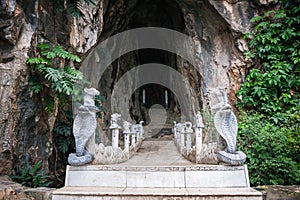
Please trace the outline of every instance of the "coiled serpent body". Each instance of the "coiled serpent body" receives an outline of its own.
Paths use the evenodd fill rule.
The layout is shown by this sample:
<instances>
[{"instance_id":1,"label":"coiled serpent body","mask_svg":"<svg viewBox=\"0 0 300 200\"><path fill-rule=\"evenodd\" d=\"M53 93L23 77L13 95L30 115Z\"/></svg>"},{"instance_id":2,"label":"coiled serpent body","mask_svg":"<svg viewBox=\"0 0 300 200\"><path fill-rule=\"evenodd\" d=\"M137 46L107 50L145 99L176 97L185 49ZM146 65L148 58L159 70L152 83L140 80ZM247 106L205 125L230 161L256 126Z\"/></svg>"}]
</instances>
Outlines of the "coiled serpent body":
<instances>
[{"instance_id":1,"label":"coiled serpent body","mask_svg":"<svg viewBox=\"0 0 300 200\"><path fill-rule=\"evenodd\" d=\"M217 157L219 161L227 163L233 165L243 165L246 159L246 155L242 152L240 151L236 151L236 140L238 129L237 124L237 120L234 114L231 109L230 105L225 105L215 113L214 122L216 128L218 132L225 141L227 146L225 150L220 150L222 151L217 152Z\"/></svg>"}]
</instances>

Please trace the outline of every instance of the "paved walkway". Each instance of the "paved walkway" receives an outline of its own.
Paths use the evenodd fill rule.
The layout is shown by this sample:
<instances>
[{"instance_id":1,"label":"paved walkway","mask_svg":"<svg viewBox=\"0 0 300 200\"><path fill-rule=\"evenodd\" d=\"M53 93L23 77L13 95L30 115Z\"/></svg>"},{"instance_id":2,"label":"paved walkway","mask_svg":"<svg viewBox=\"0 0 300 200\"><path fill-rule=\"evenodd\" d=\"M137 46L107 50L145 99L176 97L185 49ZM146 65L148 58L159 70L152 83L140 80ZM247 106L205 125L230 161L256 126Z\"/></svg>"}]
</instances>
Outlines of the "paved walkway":
<instances>
[{"instance_id":1,"label":"paved walkway","mask_svg":"<svg viewBox=\"0 0 300 200\"><path fill-rule=\"evenodd\" d=\"M192 165L193 163L185 159L178 151L175 145L173 140L163 140L165 141L157 140L145 140L142 144L138 151L131 159L124 163L123 163L119 165L126 166L181 166Z\"/></svg>"}]
</instances>

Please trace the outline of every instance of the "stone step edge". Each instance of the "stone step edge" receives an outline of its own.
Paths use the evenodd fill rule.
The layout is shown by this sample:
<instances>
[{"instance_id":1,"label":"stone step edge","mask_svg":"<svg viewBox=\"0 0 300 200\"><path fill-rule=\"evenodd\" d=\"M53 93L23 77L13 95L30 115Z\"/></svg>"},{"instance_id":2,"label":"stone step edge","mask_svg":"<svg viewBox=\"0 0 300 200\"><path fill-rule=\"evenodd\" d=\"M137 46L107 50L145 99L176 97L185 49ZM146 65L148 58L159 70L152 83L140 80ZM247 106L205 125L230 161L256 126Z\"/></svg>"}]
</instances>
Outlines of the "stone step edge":
<instances>
[{"instance_id":1,"label":"stone step edge","mask_svg":"<svg viewBox=\"0 0 300 200\"><path fill-rule=\"evenodd\" d=\"M131 166L111 165L96 165L76 166L67 166L69 172L70 171L226 171L247 170L247 165L240 166L220 165L198 165L194 164L196 165L178 166Z\"/></svg>"},{"instance_id":2,"label":"stone step edge","mask_svg":"<svg viewBox=\"0 0 300 200\"><path fill-rule=\"evenodd\" d=\"M230 196L257 197L261 197L262 193L252 188L248 187L241 188L237 187L231 188L122 188L100 187L72 187L64 187L60 189L53 191L52 195L57 196L61 195L72 196Z\"/></svg>"}]
</instances>

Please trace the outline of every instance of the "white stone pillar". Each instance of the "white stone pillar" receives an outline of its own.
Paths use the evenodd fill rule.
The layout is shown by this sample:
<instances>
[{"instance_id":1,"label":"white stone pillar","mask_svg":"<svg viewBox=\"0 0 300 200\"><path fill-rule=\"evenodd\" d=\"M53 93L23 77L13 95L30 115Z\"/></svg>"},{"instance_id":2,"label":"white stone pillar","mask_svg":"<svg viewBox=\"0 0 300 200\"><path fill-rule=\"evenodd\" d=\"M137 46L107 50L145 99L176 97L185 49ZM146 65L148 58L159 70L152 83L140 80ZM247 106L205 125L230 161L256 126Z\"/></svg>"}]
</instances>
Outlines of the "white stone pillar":
<instances>
[{"instance_id":1,"label":"white stone pillar","mask_svg":"<svg viewBox=\"0 0 300 200\"><path fill-rule=\"evenodd\" d=\"M133 132L131 134L131 144L135 146L136 142L136 134L137 133Z\"/></svg>"},{"instance_id":2,"label":"white stone pillar","mask_svg":"<svg viewBox=\"0 0 300 200\"><path fill-rule=\"evenodd\" d=\"M180 149L184 148L185 146L185 133L184 132L180 132Z\"/></svg>"},{"instance_id":3,"label":"white stone pillar","mask_svg":"<svg viewBox=\"0 0 300 200\"><path fill-rule=\"evenodd\" d=\"M144 123L144 121L140 121L138 125L140 133L140 139L142 140L143 139L144 131L142 124Z\"/></svg>"},{"instance_id":4,"label":"white stone pillar","mask_svg":"<svg viewBox=\"0 0 300 200\"><path fill-rule=\"evenodd\" d=\"M187 133L185 133L186 135L186 149L189 151L191 149L192 145L192 133L185 132Z\"/></svg>"},{"instance_id":5,"label":"white stone pillar","mask_svg":"<svg viewBox=\"0 0 300 200\"><path fill-rule=\"evenodd\" d=\"M120 121L121 115L117 113L115 113L111 115L111 121L110 119L111 125L110 123L110 128L112 131L112 147L114 148L118 148L119 146L119 128L120 128L118 124L119 119Z\"/></svg>"},{"instance_id":6,"label":"white stone pillar","mask_svg":"<svg viewBox=\"0 0 300 200\"><path fill-rule=\"evenodd\" d=\"M200 163L201 159L202 143L203 145L202 136L202 131L204 127L203 120L200 112L198 112L196 116L195 124L194 129L195 127L196 145L195 143L196 155L196 163Z\"/></svg>"},{"instance_id":7,"label":"white stone pillar","mask_svg":"<svg viewBox=\"0 0 300 200\"><path fill-rule=\"evenodd\" d=\"M178 132L177 127L178 126L175 120L174 123L173 130L174 136L174 140L176 147L178 144L177 145L177 140L178 134L177 136Z\"/></svg>"},{"instance_id":8,"label":"white stone pillar","mask_svg":"<svg viewBox=\"0 0 300 200\"><path fill-rule=\"evenodd\" d=\"M139 128L137 128L136 133L136 138L137 144L140 140L140 132Z\"/></svg>"},{"instance_id":9,"label":"white stone pillar","mask_svg":"<svg viewBox=\"0 0 300 200\"><path fill-rule=\"evenodd\" d=\"M176 145L178 145L178 132L177 128L174 128L174 137Z\"/></svg>"},{"instance_id":10,"label":"white stone pillar","mask_svg":"<svg viewBox=\"0 0 300 200\"><path fill-rule=\"evenodd\" d=\"M112 147L114 148L118 148L119 146L119 129L118 128L116 129L112 129Z\"/></svg>"},{"instance_id":11,"label":"white stone pillar","mask_svg":"<svg viewBox=\"0 0 300 200\"><path fill-rule=\"evenodd\" d=\"M185 129L186 141L186 145L185 143L187 151L190 151L192 147L192 133L193 135L192 123L190 122L186 122L185 125Z\"/></svg>"},{"instance_id":12,"label":"white stone pillar","mask_svg":"<svg viewBox=\"0 0 300 200\"><path fill-rule=\"evenodd\" d=\"M124 150L129 153L130 149L130 146L129 133L125 132L123 132L124 136Z\"/></svg>"},{"instance_id":13,"label":"white stone pillar","mask_svg":"<svg viewBox=\"0 0 300 200\"><path fill-rule=\"evenodd\" d=\"M196 163L199 163L201 158L202 142L202 128L197 128L196 126L195 130L196 138L195 150L196 148Z\"/></svg>"}]
</instances>

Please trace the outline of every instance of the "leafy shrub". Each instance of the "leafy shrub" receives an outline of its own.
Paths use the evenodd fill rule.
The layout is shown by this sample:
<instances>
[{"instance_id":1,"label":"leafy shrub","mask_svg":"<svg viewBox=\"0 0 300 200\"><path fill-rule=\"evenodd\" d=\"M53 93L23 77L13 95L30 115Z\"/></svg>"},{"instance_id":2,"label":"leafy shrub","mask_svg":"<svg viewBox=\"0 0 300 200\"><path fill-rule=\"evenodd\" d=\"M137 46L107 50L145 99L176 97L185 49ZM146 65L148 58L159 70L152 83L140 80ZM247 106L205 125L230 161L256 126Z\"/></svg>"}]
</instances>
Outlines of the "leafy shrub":
<instances>
[{"instance_id":1,"label":"leafy shrub","mask_svg":"<svg viewBox=\"0 0 300 200\"><path fill-rule=\"evenodd\" d=\"M238 146L246 153L250 179L250 184L255 185L282 184L283 185L296 184L300 184L300 146L299 148L300 140L300 118L299 114L291 114L290 118L297 118L292 121L285 123L275 125L273 119L265 115L254 112L248 113L242 112L239 117L239 125Z\"/></svg>"},{"instance_id":2,"label":"leafy shrub","mask_svg":"<svg viewBox=\"0 0 300 200\"><path fill-rule=\"evenodd\" d=\"M37 46L41 53L35 57L28 58L26 62L30 67L32 73L39 76L31 76L29 82L31 88L34 93L38 93L45 87L50 87L54 92L58 94L62 93L68 95L76 93L74 89L74 83L77 81L83 81L83 76L81 72L73 67L67 65L65 66L60 66L61 63L66 63L67 61L80 62L80 58L63 49L61 46L57 46L51 47L50 44L42 43Z\"/></svg>"},{"instance_id":3,"label":"leafy shrub","mask_svg":"<svg viewBox=\"0 0 300 200\"><path fill-rule=\"evenodd\" d=\"M276 10L272 10L265 12L263 16L257 16L253 18L251 22L255 23L254 31L246 35L250 49L245 54L247 60L256 60L255 67L246 78L246 82L242 85L238 95L243 97L239 105L241 107L254 109L260 112L274 114L272 113L281 112L287 110L296 110L296 106L300 104L300 40L299 42L300 34L299 28L300 26L300 1L282 0L280 9Z\"/></svg>"},{"instance_id":4,"label":"leafy shrub","mask_svg":"<svg viewBox=\"0 0 300 200\"><path fill-rule=\"evenodd\" d=\"M54 142L56 146L58 151L63 154L67 154L63 158L66 160L68 154L75 149L75 142L73 134L73 122L74 120L72 112L68 111L64 111L60 113L60 117L57 121L53 130Z\"/></svg>"},{"instance_id":5,"label":"leafy shrub","mask_svg":"<svg viewBox=\"0 0 300 200\"><path fill-rule=\"evenodd\" d=\"M252 111L247 113L242 112L239 117L239 135L238 142L242 149L248 156L247 160L250 177L250 181L252 185L270 184L299 184L300 180L300 173L299 169L300 157L299 151L300 135L299 127L300 123L300 44L299 39L300 33L299 29L300 25L300 1L286 0L281 0L279 9L272 9L266 12L261 16L254 17L251 21L255 24L253 32L246 34L245 38L248 38L249 51L245 53L246 60L254 61L254 64L237 94L243 98L237 105L240 108Z\"/></svg>"},{"instance_id":6,"label":"leafy shrub","mask_svg":"<svg viewBox=\"0 0 300 200\"><path fill-rule=\"evenodd\" d=\"M36 188L34 187L46 187L48 186L53 182L49 181L48 180L49 176L45 175L45 171L42 167L42 161L38 161L35 165L31 166L30 164L26 163L24 168L19 168L19 169L16 176L12 176L12 179L17 182L22 184L24 186Z\"/></svg>"}]
</instances>

